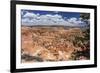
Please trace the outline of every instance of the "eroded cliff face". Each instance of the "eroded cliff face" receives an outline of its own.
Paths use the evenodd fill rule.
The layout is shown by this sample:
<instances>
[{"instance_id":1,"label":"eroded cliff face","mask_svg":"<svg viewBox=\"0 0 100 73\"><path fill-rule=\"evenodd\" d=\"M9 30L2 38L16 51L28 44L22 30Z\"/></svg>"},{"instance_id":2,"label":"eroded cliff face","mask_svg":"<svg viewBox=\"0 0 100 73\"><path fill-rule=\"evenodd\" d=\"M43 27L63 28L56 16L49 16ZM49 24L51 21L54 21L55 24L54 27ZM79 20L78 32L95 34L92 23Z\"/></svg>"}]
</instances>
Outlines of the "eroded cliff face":
<instances>
[{"instance_id":1,"label":"eroded cliff face","mask_svg":"<svg viewBox=\"0 0 100 73\"><path fill-rule=\"evenodd\" d=\"M24 25L21 29L21 42L22 44L21 51L22 49L21 53L21 57L22 63L25 62L37 62L52 61L61 61L76 60L77 58L74 58L77 56L75 56L78 51L81 52L85 49L85 51L90 48L88 47L90 46L86 47L87 43L85 46L84 43L80 41L82 40L76 41L78 39L74 38L77 37L84 38L84 34L80 28L75 28L65 29L62 27L24 27ZM81 59L90 59L83 55L80 56L79 55L78 60Z\"/></svg>"}]
</instances>

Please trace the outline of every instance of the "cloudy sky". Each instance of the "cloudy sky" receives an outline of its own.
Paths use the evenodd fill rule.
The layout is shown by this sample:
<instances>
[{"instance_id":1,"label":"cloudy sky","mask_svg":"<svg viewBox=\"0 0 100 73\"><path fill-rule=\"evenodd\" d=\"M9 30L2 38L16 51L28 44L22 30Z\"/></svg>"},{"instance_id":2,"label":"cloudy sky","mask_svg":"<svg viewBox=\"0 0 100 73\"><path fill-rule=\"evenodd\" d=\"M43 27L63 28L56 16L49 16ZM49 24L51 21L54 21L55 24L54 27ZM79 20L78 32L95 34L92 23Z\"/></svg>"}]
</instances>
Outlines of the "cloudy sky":
<instances>
[{"instance_id":1,"label":"cloudy sky","mask_svg":"<svg viewBox=\"0 0 100 73\"><path fill-rule=\"evenodd\" d=\"M82 26L86 25L86 23L82 21L80 17L80 13L70 12L65 12L51 11L47 11L33 10L23 10L22 8L21 13L21 24L24 25L30 26L35 25L58 25L73 26Z\"/></svg>"}]
</instances>

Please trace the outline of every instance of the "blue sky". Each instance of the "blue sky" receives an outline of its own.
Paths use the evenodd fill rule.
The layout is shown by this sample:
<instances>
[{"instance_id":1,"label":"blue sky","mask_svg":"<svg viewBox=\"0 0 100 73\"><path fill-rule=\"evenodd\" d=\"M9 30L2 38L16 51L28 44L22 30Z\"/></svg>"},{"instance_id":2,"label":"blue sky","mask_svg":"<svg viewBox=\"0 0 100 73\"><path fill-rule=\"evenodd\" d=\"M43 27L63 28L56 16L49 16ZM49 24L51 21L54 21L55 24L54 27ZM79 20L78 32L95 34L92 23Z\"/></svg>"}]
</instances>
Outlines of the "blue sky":
<instances>
[{"instance_id":1,"label":"blue sky","mask_svg":"<svg viewBox=\"0 0 100 73\"><path fill-rule=\"evenodd\" d=\"M80 18L80 13L76 12L66 12L54 11L46 11L34 10L22 10L23 14L23 15L27 12L33 13L37 14L38 13L41 15L51 14L52 15L58 14L62 16L64 18L70 18L75 17L76 18Z\"/></svg>"},{"instance_id":2,"label":"blue sky","mask_svg":"<svg viewBox=\"0 0 100 73\"><path fill-rule=\"evenodd\" d=\"M47 11L33 10L26 10L22 9L21 12L21 21L22 25L59 25L74 26L81 26L86 25L85 22L82 21L80 17L80 13L76 12L67 12L53 11Z\"/></svg>"}]
</instances>

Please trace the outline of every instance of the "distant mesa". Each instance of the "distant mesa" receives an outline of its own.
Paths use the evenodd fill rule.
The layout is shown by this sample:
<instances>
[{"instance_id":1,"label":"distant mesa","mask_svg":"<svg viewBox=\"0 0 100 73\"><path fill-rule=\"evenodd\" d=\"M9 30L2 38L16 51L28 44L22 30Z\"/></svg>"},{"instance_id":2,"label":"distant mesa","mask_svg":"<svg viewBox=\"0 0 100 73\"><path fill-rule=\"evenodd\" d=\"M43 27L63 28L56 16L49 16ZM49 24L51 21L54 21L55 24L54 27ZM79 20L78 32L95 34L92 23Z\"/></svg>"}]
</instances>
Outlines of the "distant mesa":
<instances>
[{"instance_id":1,"label":"distant mesa","mask_svg":"<svg viewBox=\"0 0 100 73\"><path fill-rule=\"evenodd\" d=\"M76 27L74 28L78 27L76 28L82 28L89 27L89 25L84 24L86 25L45 25L47 24L41 25L32 25L22 24L22 26L35 27L65 27L72 28Z\"/></svg>"}]
</instances>

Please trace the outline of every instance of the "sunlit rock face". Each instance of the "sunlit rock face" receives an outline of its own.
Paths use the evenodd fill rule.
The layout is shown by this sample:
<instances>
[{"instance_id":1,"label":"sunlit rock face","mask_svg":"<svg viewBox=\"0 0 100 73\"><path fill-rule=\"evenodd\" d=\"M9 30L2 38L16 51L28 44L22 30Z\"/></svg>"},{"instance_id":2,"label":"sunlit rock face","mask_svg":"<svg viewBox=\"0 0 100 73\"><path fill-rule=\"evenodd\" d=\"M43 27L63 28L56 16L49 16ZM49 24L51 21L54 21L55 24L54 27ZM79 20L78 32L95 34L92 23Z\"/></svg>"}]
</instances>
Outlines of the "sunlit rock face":
<instances>
[{"instance_id":1,"label":"sunlit rock face","mask_svg":"<svg viewBox=\"0 0 100 73\"><path fill-rule=\"evenodd\" d=\"M40 62L51 61L49 62L54 61L60 61L77 60L84 60L89 59L89 39L88 39L84 41L85 35L84 37L85 33L85 31L83 34L83 30L82 30L79 28L72 28L66 29L62 27L28 27L22 26L21 29L21 45L22 43L21 50L21 57L22 63L25 62ZM87 53L88 54L88 58L86 55L83 55Z\"/></svg>"}]
</instances>

